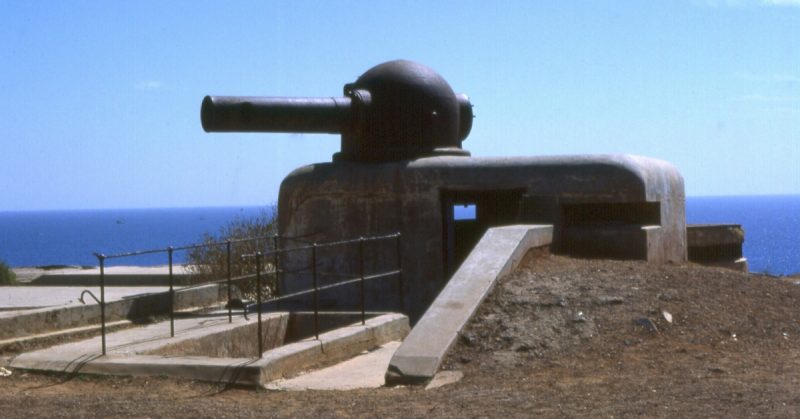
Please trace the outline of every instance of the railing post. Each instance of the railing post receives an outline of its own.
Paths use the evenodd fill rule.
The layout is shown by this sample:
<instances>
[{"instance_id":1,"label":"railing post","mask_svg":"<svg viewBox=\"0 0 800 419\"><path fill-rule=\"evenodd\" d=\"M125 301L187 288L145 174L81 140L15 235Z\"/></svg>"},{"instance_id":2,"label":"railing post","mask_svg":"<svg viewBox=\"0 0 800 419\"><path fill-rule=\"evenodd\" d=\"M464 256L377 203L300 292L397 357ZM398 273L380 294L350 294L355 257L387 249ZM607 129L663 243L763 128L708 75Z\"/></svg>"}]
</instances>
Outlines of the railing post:
<instances>
[{"instance_id":1,"label":"railing post","mask_svg":"<svg viewBox=\"0 0 800 419\"><path fill-rule=\"evenodd\" d=\"M228 311L229 323L232 323L232 310L231 297L232 279L231 254L231 241L227 239L226 244L226 255L227 277L227 289Z\"/></svg>"},{"instance_id":2,"label":"railing post","mask_svg":"<svg viewBox=\"0 0 800 419\"><path fill-rule=\"evenodd\" d=\"M405 309L405 295L403 279L402 272L402 262L401 239L401 235L398 231L396 238L396 252L398 276L398 283L400 302L400 312L403 312Z\"/></svg>"},{"instance_id":3,"label":"railing post","mask_svg":"<svg viewBox=\"0 0 800 419\"><path fill-rule=\"evenodd\" d=\"M261 358L263 357L263 348L262 325L262 311L261 274L261 258L262 254L260 251L255 253L256 263L256 275L257 297L257 306L258 347L258 357Z\"/></svg>"},{"instance_id":4,"label":"railing post","mask_svg":"<svg viewBox=\"0 0 800 419\"><path fill-rule=\"evenodd\" d=\"M275 297L280 297L279 270L279 235L275 234L273 237L273 257L274 279L274 284L273 291ZM280 309L281 300L276 301L276 308Z\"/></svg>"},{"instance_id":5,"label":"railing post","mask_svg":"<svg viewBox=\"0 0 800 419\"><path fill-rule=\"evenodd\" d=\"M314 329L315 337L318 341L319 337L319 327L318 316L319 312L318 305L318 293L317 270L317 264L316 257L317 243L312 243L312 267L313 289L314 321Z\"/></svg>"},{"instance_id":6,"label":"railing post","mask_svg":"<svg viewBox=\"0 0 800 419\"><path fill-rule=\"evenodd\" d=\"M105 255L101 254L95 254L99 261L100 271L100 300L99 302L101 314L101 335L102 355L105 356L107 351L106 350L106 330L105 307L104 289L105 285L104 270L105 259Z\"/></svg>"},{"instance_id":7,"label":"railing post","mask_svg":"<svg viewBox=\"0 0 800 419\"><path fill-rule=\"evenodd\" d=\"M170 320L170 331L171 337L175 337L174 326L174 289L173 266L173 255L174 249L171 245L168 249L169 277L169 300Z\"/></svg>"},{"instance_id":8,"label":"railing post","mask_svg":"<svg viewBox=\"0 0 800 419\"><path fill-rule=\"evenodd\" d=\"M362 325L365 325L365 291L364 268L364 237L359 237L359 265L360 287L360 299L361 317Z\"/></svg>"}]
</instances>

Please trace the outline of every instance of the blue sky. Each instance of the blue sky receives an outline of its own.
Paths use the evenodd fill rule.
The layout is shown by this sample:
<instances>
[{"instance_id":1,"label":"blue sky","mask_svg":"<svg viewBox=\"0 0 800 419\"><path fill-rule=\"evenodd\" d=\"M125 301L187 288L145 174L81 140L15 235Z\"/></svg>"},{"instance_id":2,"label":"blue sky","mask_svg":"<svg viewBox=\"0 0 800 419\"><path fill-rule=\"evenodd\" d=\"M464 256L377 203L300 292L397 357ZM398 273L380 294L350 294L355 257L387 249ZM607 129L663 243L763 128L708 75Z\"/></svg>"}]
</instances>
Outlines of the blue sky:
<instances>
[{"instance_id":1,"label":"blue sky","mask_svg":"<svg viewBox=\"0 0 800 419\"><path fill-rule=\"evenodd\" d=\"M684 174L687 195L800 194L800 0L744 1L452 1L139 1L135 2L0 0L0 189L0 210L221 206L274 204L282 177L300 165L328 161L340 144L335 135L205 134L200 126L199 109L203 95L339 96L343 85L378 63L399 58L422 62L442 74L457 91L470 95L477 117L465 147L475 156L633 153L668 160Z\"/></svg>"}]
</instances>

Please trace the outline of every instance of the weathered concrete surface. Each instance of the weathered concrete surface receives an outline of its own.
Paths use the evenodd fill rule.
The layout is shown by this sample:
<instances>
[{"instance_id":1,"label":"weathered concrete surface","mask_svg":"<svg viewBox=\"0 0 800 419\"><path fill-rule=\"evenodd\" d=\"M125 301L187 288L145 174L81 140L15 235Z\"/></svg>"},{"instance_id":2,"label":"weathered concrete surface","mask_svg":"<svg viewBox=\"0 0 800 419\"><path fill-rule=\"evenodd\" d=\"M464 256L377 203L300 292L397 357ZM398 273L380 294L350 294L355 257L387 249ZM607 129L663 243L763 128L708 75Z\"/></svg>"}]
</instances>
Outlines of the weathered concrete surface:
<instances>
[{"instance_id":1,"label":"weathered concrete surface","mask_svg":"<svg viewBox=\"0 0 800 419\"><path fill-rule=\"evenodd\" d=\"M100 306L87 295L85 299L88 304L73 303L69 305L17 311L0 311L0 338L7 339L38 334L45 332L78 327L100 323ZM142 318L153 315L169 313L169 292L161 292L112 301L106 300L106 321ZM227 288L224 284L212 283L206 285L177 289L175 293L175 309L180 310L213 305L227 300ZM35 287L43 292L48 292L49 287ZM99 290L94 288L90 290L99 298ZM80 296L80 290L75 290L74 299ZM29 287L14 287L22 290Z\"/></svg>"},{"instance_id":2,"label":"weathered concrete surface","mask_svg":"<svg viewBox=\"0 0 800 419\"><path fill-rule=\"evenodd\" d=\"M393 356L386 374L386 385L423 382L431 379L436 373L442 360L459 333L472 316L496 283L497 279L512 271L530 248L549 245L552 240L552 226L508 226L489 229L458 270L425 313Z\"/></svg>"},{"instance_id":3,"label":"weathered concrete surface","mask_svg":"<svg viewBox=\"0 0 800 419\"><path fill-rule=\"evenodd\" d=\"M406 337L410 329L407 316L391 313L367 320L366 325L358 323L322 334L319 340L312 338L280 347L266 353L258 365L262 365L260 383L264 384L271 381L296 374L315 365L323 365L347 359L366 350L370 350L387 342L401 340Z\"/></svg>"},{"instance_id":4,"label":"weathered concrete surface","mask_svg":"<svg viewBox=\"0 0 800 419\"><path fill-rule=\"evenodd\" d=\"M77 305L81 304L78 299L82 293L88 287L78 286L0 286L0 316L6 316L9 311L29 310L39 308L56 306ZM108 286L105 295L107 302L148 294L152 294L167 291L168 287L156 286L138 287L117 287ZM92 293L99 294L98 288L91 288ZM91 298L87 296L87 303L96 303Z\"/></svg>"},{"instance_id":5,"label":"weathered concrete surface","mask_svg":"<svg viewBox=\"0 0 800 419\"><path fill-rule=\"evenodd\" d=\"M89 373L119 375L164 375L209 381L253 385L262 385L279 378L294 375L313 366L331 363L346 359L390 341L400 340L407 334L409 329L407 317L399 314L388 314L368 320L366 325L356 324L320 335L320 340L307 340L277 347L263 353L263 358L250 357L220 358L205 356L168 356L147 354L169 345L173 345L180 340L197 339L209 334L215 334L220 338L225 338L224 330L230 330L256 322L253 316L249 322L240 317L234 317L234 324L229 325L226 317L221 319L181 319L176 322L176 338L169 338L169 323L161 323L143 328L131 329L107 335L108 356L100 355L101 342L99 337L22 354L12 359L9 365L13 368L71 373ZM275 313L274 316L285 316L285 313Z\"/></svg>"},{"instance_id":6,"label":"weathered concrete surface","mask_svg":"<svg viewBox=\"0 0 800 419\"><path fill-rule=\"evenodd\" d=\"M200 355L196 349L205 346L203 340L210 338L230 339L229 334L238 328L250 329L253 342L238 342L251 348L257 347L256 330L250 326L258 324L252 315L249 321L242 316L234 316L230 324L226 315L214 317L175 318L175 336L170 338L170 327L168 321L156 323L107 334L106 343L108 355L157 355L172 356L176 354L176 348L184 347L193 355ZM52 357L58 359L65 356L76 358L85 355L95 354L101 352L101 338L97 336L86 340L68 343L20 355L16 359L21 361L32 358ZM270 328L269 324L273 322L282 323L284 333L289 314L285 313L271 313L262 317L266 327L280 333L281 328ZM219 348L210 348L221 356L229 355ZM256 356L258 351L252 350L249 356ZM282 343L283 335L275 341ZM215 354L207 353L202 356L212 356ZM200 341L200 345L195 345L193 341Z\"/></svg>"},{"instance_id":7,"label":"weathered concrete surface","mask_svg":"<svg viewBox=\"0 0 800 419\"><path fill-rule=\"evenodd\" d=\"M231 327L225 319L221 324L218 319L213 320L216 325L186 331L172 343L155 345L154 349L141 348L136 350L137 353L148 355L177 356L203 356L225 358L253 357L258 355L258 323L255 316L250 316L249 322L241 316L236 316L237 323L246 323L239 327ZM262 349L266 351L284 344L289 316L289 313L269 313L262 316Z\"/></svg>"},{"instance_id":8,"label":"weathered concrete surface","mask_svg":"<svg viewBox=\"0 0 800 419\"><path fill-rule=\"evenodd\" d=\"M353 358L326 368L301 374L293 378L281 379L268 383L265 387L272 390L302 391L307 390L350 390L362 388L376 388L384 385L384 375L392 355L400 345L400 341L393 341L382 345L373 350L362 353Z\"/></svg>"},{"instance_id":9,"label":"weathered concrete surface","mask_svg":"<svg viewBox=\"0 0 800 419\"><path fill-rule=\"evenodd\" d=\"M80 327L60 330L21 337L0 340L0 350L11 348L13 352L20 352L16 349L23 345L37 344L39 342L46 342L56 338L65 338L88 333L100 333L101 329L101 325L91 325ZM106 323L106 332L111 333L123 328L131 326L132 322L128 320L121 320Z\"/></svg>"},{"instance_id":10,"label":"weathered concrete surface","mask_svg":"<svg viewBox=\"0 0 800 419\"><path fill-rule=\"evenodd\" d=\"M287 330L287 340L292 341L302 340L313 336L315 324L313 311L292 311ZM334 312L320 311L318 314L317 325L321 334L337 328L346 326L361 322L361 312L350 312L338 311ZM369 319L380 315L387 314L387 312L365 312L365 318Z\"/></svg>"},{"instance_id":11,"label":"weathered concrete surface","mask_svg":"<svg viewBox=\"0 0 800 419\"><path fill-rule=\"evenodd\" d=\"M401 232L404 301L399 301L398 283L391 280L372 281L366 288L367 310L396 309L402 304L405 312L416 322L451 276L445 263L448 251L446 210L447 194L500 192L519 195L519 205L512 205L515 210L533 202L532 211L520 212L516 220L487 226L518 224L554 224L554 245L560 240L564 225L561 216L566 206L609 204L633 205L646 204L655 205L655 215L644 224L626 219L609 219L610 223L630 224L640 230L637 235L616 237L619 241L631 237L640 254L642 246L649 261L658 262L686 260L685 200L683 179L674 166L660 160L630 155L576 156L502 158L434 157L382 164L322 163L299 168L285 178L281 186L279 201L279 231L282 237L281 247L286 248L321 242ZM308 274L310 252L295 252L282 260L285 271L280 286L283 294L310 288L311 278ZM318 255L318 272L358 273L357 248L344 246ZM373 272L396 268L395 242L370 244L365 270ZM330 291L320 297L320 308L325 309L352 310L359 304L356 286ZM338 277L319 277L321 285L333 283ZM640 231L645 226L658 226L658 233ZM548 211L536 208L540 203L552 202ZM578 236L578 243L589 243L593 238Z\"/></svg>"},{"instance_id":12,"label":"weathered concrete surface","mask_svg":"<svg viewBox=\"0 0 800 419\"><path fill-rule=\"evenodd\" d=\"M99 267L66 267L54 269L48 269L24 267L13 268L19 281L36 285L67 286L99 286ZM169 275L169 266L107 266L104 270L106 285L123 286L159 286L168 285ZM175 284L185 284L190 276L190 267L183 265L173 265L173 279Z\"/></svg>"},{"instance_id":13,"label":"weathered concrete surface","mask_svg":"<svg viewBox=\"0 0 800 419\"><path fill-rule=\"evenodd\" d=\"M745 233L741 225L731 224L705 224L701 225L687 225L688 257L690 261L704 265L728 268L744 272L748 271L747 261L743 254L743 245L745 238Z\"/></svg>"},{"instance_id":14,"label":"weathered concrete surface","mask_svg":"<svg viewBox=\"0 0 800 419\"><path fill-rule=\"evenodd\" d=\"M687 239L689 247L715 246L732 244L737 245L743 244L745 239L745 234L741 225L735 224L696 224L691 225L687 225Z\"/></svg>"}]
</instances>

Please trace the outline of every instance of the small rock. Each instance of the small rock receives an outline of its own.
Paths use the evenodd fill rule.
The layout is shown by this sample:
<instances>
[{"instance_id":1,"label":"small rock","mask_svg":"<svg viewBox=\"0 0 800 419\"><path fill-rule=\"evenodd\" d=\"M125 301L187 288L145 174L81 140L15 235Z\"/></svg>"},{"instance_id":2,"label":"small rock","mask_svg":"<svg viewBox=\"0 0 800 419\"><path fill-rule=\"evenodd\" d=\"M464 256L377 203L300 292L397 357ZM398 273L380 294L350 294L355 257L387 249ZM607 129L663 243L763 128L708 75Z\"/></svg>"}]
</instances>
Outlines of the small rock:
<instances>
[{"instance_id":1,"label":"small rock","mask_svg":"<svg viewBox=\"0 0 800 419\"><path fill-rule=\"evenodd\" d=\"M0 367L0 377L8 377L12 375L12 371L4 367Z\"/></svg>"},{"instance_id":2,"label":"small rock","mask_svg":"<svg viewBox=\"0 0 800 419\"><path fill-rule=\"evenodd\" d=\"M532 349L529 345L525 344L520 344L515 350L515 351L520 352L530 352Z\"/></svg>"},{"instance_id":3,"label":"small rock","mask_svg":"<svg viewBox=\"0 0 800 419\"><path fill-rule=\"evenodd\" d=\"M472 346L473 342L474 344L475 339L472 335L466 334L461 334L460 336L462 343L463 343L467 346Z\"/></svg>"},{"instance_id":4,"label":"small rock","mask_svg":"<svg viewBox=\"0 0 800 419\"><path fill-rule=\"evenodd\" d=\"M623 297L619 296L600 296L597 301L598 306L599 305L614 305L623 304L625 300L624 299Z\"/></svg>"},{"instance_id":5,"label":"small rock","mask_svg":"<svg viewBox=\"0 0 800 419\"><path fill-rule=\"evenodd\" d=\"M574 316L572 321L576 323L582 323L587 321L587 319L585 315L582 311L580 311Z\"/></svg>"},{"instance_id":6,"label":"small rock","mask_svg":"<svg viewBox=\"0 0 800 419\"><path fill-rule=\"evenodd\" d=\"M459 359L460 362L466 364L471 362L471 358L462 355Z\"/></svg>"},{"instance_id":7,"label":"small rock","mask_svg":"<svg viewBox=\"0 0 800 419\"><path fill-rule=\"evenodd\" d=\"M506 334L501 336L501 339L506 342L511 342L514 340L513 336Z\"/></svg>"},{"instance_id":8,"label":"small rock","mask_svg":"<svg viewBox=\"0 0 800 419\"><path fill-rule=\"evenodd\" d=\"M667 322L671 324L672 324L673 320L672 314L666 311L667 310L662 310L662 315Z\"/></svg>"},{"instance_id":9,"label":"small rock","mask_svg":"<svg viewBox=\"0 0 800 419\"><path fill-rule=\"evenodd\" d=\"M657 327L653 321L648 318L644 317L646 318L639 318L635 320L636 324L646 329L651 332L658 332L658 331Z\"/></svg>"},{"instance_id":10,"label":"small rock","mask_svg":"<svg viewBox=\"0 0 800 419\"><path fill-rule=\"evenodd\" d=\"M560 298L556 304L556 305L560 307L565 307L567 306L567 302L564 298Z\"/></svg>"}]
</instances>

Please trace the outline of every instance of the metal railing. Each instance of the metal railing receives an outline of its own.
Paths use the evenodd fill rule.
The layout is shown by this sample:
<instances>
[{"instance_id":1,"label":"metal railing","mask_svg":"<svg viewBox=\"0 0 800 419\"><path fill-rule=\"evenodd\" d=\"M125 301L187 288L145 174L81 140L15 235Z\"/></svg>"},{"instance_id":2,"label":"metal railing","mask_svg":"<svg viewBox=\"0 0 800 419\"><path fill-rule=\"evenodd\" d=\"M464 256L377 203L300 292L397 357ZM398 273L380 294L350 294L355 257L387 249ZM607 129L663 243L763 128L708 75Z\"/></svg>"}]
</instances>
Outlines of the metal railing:
<instances>
[{"instance_id":1,"label":"metal railing","mask_svg":"<svg viewBox=\"0 0 800 419\"><path fill-rule=\"evenodd\" d=\"M312 288L276 297L263 301L259 290L256 303L247 308L245 312L255 305L258 321L258 343L259 359L263 353L263 342L261 334L262 326L262 311L264 305L297 298L308 295L312 295L314 317L314 333L315 339L319 339L319 296L320 292L329 290L357 283L359 284L359 306L362 326L366 323L365 281L396 276L401 305L404 303L403 282L402 276L401 261L400 232L383 236L361 237L357 239L319 243L287 249L281 249L265 253L257 252L253 254L242 255L242 258L256 258L256 267L257 289L261 290L261 261L263 257L268 256L272 253L283 253L302 250L311 250L311 266ZM322 286L318 284L317 253L319 248L352 244L358 242L358 258L359 274L354 277L348 277L335 283ZM397 269L365 275L364 266L364 244L368 242L388 239L395 239L397 243L397 255L396 259Z\"/></svg>"},{"instance_id":2,"label":"metal railing","mask_svg":"<svg viewBox=\"0 0 800 419\"><path fill-rule=\"evenodd\" d=\"M319 293L331 289L360 282L360 307L362 324L366 323L365 294L365 281L393 276L397 276L400 305L405 302L401 263L401 240L400 232L381 236L361 237L356 239L326 242L287 248L280 248L280 235L250 237L246 238L178 247L171 246L164 248L107 255L100 253L93 253L98 260L100 273L99 274L100 298L87 289L82 292L79 301L85 304L84 295L88 294L100 305L102 354L107 355L106 340L106 303L105 299L106 265L107 260L126 258L149 254L166 253L168 266L168 300L170 327L170 337L175 337L175 301L174 252L213 247L225 247L226 278L222 279L193 284L189 287L203 286L212 283L226 282L228 305L228 323L233 321L232 292L233 282L255 278L256 282L256 304L244 305L242 314L247 318L247 313L255 308L258 314L258 342L259 358L263 354L262 321L263 305L273 303L280 308L280 302L312 294L314 313L314 337L319 340ZM275 275L273 289L278 292L279 274L283 272L280 268L281 256L290 252L310 250L312 285L310 289L272 297L266 300L262 300L262 276L264 272L264 258L271 257L272 267L271 273ZM344 275L345 280L322 286L318 285L317 252L320 248L346 245L358 242L358 261L359 273L355 277ZM364 270L364 246L367 242L396 239L396 269L367 275ZM259 241L272 244L273 249L240 255L241 260L254 258L256 263L255 273L233 277L233 244Z\"/></svg>"}]
</instances>

